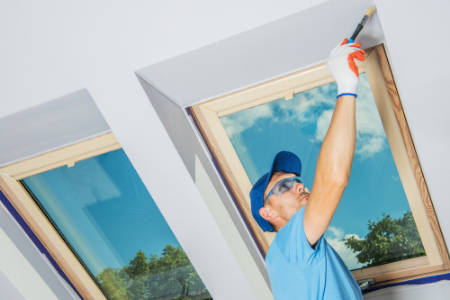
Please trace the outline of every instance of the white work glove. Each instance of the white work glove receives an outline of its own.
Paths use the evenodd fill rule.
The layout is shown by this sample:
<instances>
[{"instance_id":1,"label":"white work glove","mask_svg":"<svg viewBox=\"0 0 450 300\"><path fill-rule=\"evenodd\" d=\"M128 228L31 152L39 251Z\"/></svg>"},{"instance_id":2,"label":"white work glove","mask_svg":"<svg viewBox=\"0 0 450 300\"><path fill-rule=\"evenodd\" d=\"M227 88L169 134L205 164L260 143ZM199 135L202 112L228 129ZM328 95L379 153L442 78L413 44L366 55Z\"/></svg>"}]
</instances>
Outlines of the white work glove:
<instances>
[{"instance_id":1,"label":"white work glove","mask_svg":"<svg viewBox=\"0 0 450 300\"><path fill-rule=\"evenodd\" d=\"M355 58L361 61L365 60L364 54L364 50L359 49L361 43L353 43L347 44L348 39L345 39L342 43L333 49L329 57L326 67L328 71L333 77L335 79L338 86L338 94L337 98L344 95L348 95L357 96L357 89L359 78L358 69L354 61Z\"/></svg>"}]
</instances>

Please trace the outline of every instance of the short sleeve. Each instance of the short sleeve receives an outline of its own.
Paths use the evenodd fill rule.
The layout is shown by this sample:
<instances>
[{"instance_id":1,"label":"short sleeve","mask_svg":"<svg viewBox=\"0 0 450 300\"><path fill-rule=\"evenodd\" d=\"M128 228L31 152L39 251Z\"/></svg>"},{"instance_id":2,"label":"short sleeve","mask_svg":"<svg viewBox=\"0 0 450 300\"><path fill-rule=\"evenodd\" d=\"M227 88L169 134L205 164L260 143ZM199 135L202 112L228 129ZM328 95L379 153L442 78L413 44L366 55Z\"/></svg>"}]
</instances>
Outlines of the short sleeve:
<instances>
[{"instance_id":1,"label":"short sleeve","mask_svg":"<svg viewBox=\"0 0 450 300\"><path fill-rule=\"evenodd\" d=\"M290 220L277 234L275 241L282 254L290 263L299 267L303 267L305 268L320 262L325 255L323 236L319 239L314 249L309 243L306 237L303 224L305 206L292 216Z\"/></svg>"}]
</instances>

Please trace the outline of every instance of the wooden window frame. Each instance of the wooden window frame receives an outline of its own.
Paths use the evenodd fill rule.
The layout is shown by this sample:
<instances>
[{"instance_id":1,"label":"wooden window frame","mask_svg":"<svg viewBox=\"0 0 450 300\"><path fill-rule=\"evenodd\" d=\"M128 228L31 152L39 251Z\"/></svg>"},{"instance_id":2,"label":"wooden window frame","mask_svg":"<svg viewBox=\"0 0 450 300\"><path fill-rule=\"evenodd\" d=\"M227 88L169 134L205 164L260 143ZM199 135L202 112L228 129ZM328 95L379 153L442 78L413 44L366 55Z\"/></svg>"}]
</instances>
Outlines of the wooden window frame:
<instances>
[{"instance_id":1,"label":"wooden window frame","mask_svg":"<svg viewBox=\"0 0 450 300\"><path fill-rule=\"evenodd\" d=\"M426 276L432 272L442 272L450 267L448 252L437 219L409 129L383 44L366 50L366 61L357 63L360 73L366 73L394 159L403 186L427 256L404 260L383 265L360 269L352 271L353 276L358 280L373 278L377 283L420 275ZM335 81L322 64L224 96L189 107L201 132L216 160L256 238L256 242L266 254L276 233L263 232L251 215L249 192L252 186L250 181L219 118L246 109L282 98L290 99L293 93L298 93Z\"/></svg>"},{"instance_id":2,"label":"wooden window frame","mask_svg":"<svg viewBox=\"0 0 450 300\"><path fill-rule=\"evenodd\" d=\"M105 300L107 299L100 289L97 284L58 232L20 182L21 179L67 165L69 166L79 161L86 159L122 148L112 132L103 135L87 140L0 168L0 189L18 212L51 255L62 270L84 299L89 300Z\"/></svg>"}]
</instances>

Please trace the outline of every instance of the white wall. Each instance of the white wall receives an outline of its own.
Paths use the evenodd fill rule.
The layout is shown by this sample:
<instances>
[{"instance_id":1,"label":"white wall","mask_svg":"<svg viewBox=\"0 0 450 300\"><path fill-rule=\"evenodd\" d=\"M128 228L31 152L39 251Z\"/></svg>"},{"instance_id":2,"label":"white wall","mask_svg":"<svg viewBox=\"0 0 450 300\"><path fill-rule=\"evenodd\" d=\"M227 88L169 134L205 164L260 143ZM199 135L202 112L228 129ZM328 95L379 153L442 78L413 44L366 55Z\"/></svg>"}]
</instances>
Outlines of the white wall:
<instances>
[{"instance_id":1,"label":"white wall","mask_svg":"<svg viewBox=\"0 0 450 300\"><path fill-rule=\"evenodd\" d=\"M264 260L258 250L254 240L251 236L229 194L218 174L212 162L209 153L192 123L186 116L184 110L172 102L144 80L139 79L148 97L156 111L183 162L220 230L253 290L259 299L273 299L270 289L270 284Z\"/></svg>"},{"instance_id":2,"label":"white wall","mask_svg":"<svg viewBox=\"0 0 450 300\"><path fill-rule=\"evenodd\" d=\"M448 69L450 65L450 56L446 54L444 50L450 48L450 41L448 34L450 27L447 13L450 9L450 0L417 1L399 0L394 1L386 0L376 0L380 18L390 55L390 60L396 80L405 113L430 193L446 242L450 241L450 219L447 215L450 210L449 194L448 189L450 162L446 157L450 149L450 119L448 115L450 107L448 87L450 80Z\"/></svg>"},{"instance_id":3,"label":"white wall","mask_svg":"<svg viewBox=\"0 0 450 300\"><path fill-rule=\"evenodd\" d=\"M64 281L45 257L36 247L30 239L2 204L0 202L0 295L0 299L23 300L21 299L36 300L80 299L63 281Z\"/></svg>"}]
</instances>

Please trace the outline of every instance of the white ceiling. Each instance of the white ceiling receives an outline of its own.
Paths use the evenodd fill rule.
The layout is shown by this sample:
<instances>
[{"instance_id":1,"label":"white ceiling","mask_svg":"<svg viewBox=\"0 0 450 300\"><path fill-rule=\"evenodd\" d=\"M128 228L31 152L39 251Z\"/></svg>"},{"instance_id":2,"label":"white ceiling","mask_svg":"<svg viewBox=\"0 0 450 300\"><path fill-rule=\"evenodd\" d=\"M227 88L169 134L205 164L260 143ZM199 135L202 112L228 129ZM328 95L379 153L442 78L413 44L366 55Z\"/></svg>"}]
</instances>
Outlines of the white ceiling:
<instances>
[{"instance_id":1,"label":"white ceiling","mask_svg":"<svg viewBox=\"0 0 450 300\"><path fill-rule=\"evenodd\" d=\"M28 157L38 155L64 146L79 141L108 132L110 129L89 93L85 89L79 91L5 117L0 118L0 129L0 166L10 164L18 160L22 160Z\"/></svg>"},{"instance_id":2,"label":"white ceiling","mask_svg":"<svg viewBox=\"0 0 450 300\"><path fill-rule=\"evenodd\" d=\"M91 0L69 1L48 0L36 1L2 1L0 9L0 36L2 37L0 79L2 86L0 90L0 117L8 115L56 98L96 85L101 81L140 69L158 62L223 39L327 1L323 0L281 0L277 1L263 0L238 0L217 1L200 0L186 1L170 0L162 1L152 0L126 1L122 0L102 1ZM115 88L127 88L123 85Z\"/></svg>"},{"instance_id":3,"label":"white ceiling","mask_svg":"<svg viewBox=\"0 0 450 300\"><path fill-rule=\"evenodd\" d=\"M136 72L142 77L180 106L185 107L255 85L326 61L331 50L346 37L351 36L356 26L368 8L374 5L374 0L338 0L324 3L309 9L220 41L150 66ZM363 48L368 48L384 42L384 36L379 21L377 12L369 20L358 38ZM342 6L347 8L336 15Z\"/></svg>"}]
</instances>

